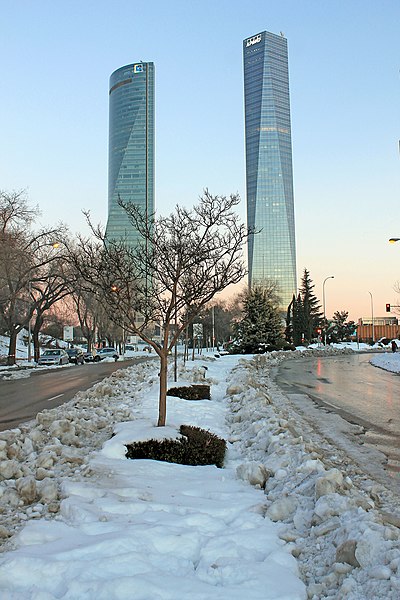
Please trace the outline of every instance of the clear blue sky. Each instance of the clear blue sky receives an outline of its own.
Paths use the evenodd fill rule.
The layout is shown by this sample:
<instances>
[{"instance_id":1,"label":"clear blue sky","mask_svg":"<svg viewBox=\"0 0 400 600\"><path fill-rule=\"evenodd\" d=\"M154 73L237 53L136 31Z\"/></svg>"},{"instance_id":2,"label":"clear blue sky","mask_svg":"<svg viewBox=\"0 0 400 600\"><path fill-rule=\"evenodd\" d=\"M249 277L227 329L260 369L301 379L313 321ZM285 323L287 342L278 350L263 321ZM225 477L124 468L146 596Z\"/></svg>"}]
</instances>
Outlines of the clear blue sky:
<instances>
[{"instance_id":1,"label":"clear blue sky","mask_svg":"<svg viewBox=\"0 0 400 600\"><path fill-rule=\"evenodd\" d=\"M159 213L166 214L177 204L193 205L205 187L220 195L238 191L242 198L241 215L245 219L245 197L242 40L260 31L283 32L288 39L291 100L298 274L307 266L322 302L322 280L332 274L336 278L325 283L327 316L336 310L349 309L351 318L370 316L372 291L375 316L384 314L384 303L400 304L392 287L400 277L400 245L388 245L388 237L400 235L400 158L397 144L400 137L400 83L399 0L212 0L159 0L138 3L131 0L0 0L2 76L0 103L0 190L26 189L31 202L40 206L43 223L51 225L62 219L75 232L87 232L81 211L88 208L96 222L107 223L108 121L108 79L114 69L138 60L155 61L156 77L156 205Z\"/></svg>"}]
</instances>

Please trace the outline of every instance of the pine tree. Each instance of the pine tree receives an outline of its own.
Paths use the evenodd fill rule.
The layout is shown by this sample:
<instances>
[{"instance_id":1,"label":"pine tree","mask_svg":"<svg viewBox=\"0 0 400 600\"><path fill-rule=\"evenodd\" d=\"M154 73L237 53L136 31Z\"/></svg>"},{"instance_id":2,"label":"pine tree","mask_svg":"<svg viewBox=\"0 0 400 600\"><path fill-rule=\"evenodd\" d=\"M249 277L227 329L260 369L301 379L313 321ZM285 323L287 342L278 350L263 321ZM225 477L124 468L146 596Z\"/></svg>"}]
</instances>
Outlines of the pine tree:
<instances>
[{"instance_id":1,"label":"pine tree","mask_svg":"<svg viewBox=\"0 0 400 600\"><path fill-rule=\"evenodd\" d=\"M292 321L293 333L293 345L298 346L302 344L304 340L306 327L305 320L304 309L302 299L299 293L297 297L293 297Z\"/></svg>"},{"instance_id":2,"label":"pine tree","mask_svg":"<svg viewBox=\"0 0 400 600\"><path fill-rule=\"evenodd\" d=\"M293 326L293 307L296 299L294 294L292 300L288 306L286 314L285 340L289 343L293 343L293 333L294 335Z\"/></svg>"},{"instance_id":3,"label":"pine tree","mask_svg":"<svg viewBox=\"0 0 400 600\"><path fill-rule=\"evenodd\" d=\"M347 321L348 315L348 311L337 311L333 314L332 325L332 330L330 334L330 339L334 342L346 341L350 339L351 335L353 335L356 329L356 325L354 321Z\"/></svg>"},{"instance_id":4,"label":"pine tree","mask_svg":"<svg viewBox=\"0 0 400 600\"><path fill-rule=\"evenodd\" d=\"M322 319L321 307L318 300L313 291L314 287L315 287L310 277L310 272L305 268L301 282L300 293L303 312L304 326L304 334L305 338L309 343L316 335L316 330L320 324Z\"/></svg>"},{"instance_id":5,"label":"pine tree","mask_svg":"<svg viewBox=\"0 0 400 600\"><path fill-rule=\"evenodd\" d=\"M243 316L242 320L238 322L235 328L235 333L240 349L244 353L249 353L258 352L268 346L275 345L282 340L282 319L279 312L279 299L275 284L272 283L266 286L255 286L249 289L246 293L243 300Z\"/></svg>"}]
</instances>

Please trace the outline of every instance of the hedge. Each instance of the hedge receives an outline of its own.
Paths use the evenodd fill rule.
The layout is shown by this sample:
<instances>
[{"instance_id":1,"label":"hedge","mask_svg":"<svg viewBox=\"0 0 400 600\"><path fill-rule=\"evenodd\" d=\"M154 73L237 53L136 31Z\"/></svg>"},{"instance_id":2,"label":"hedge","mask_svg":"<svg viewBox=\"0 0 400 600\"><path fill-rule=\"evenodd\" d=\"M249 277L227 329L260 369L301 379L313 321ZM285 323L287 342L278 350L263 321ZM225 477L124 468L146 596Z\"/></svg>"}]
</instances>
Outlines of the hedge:
<instances>
[{"instance_id":1,"label":"hedge","mask_svg":"<svg viewBox=\"0 0 400 600\"><path fill-rule=\"evenodd\" d=\"M194 384L190 386L185 386L170 388L167 392L167 396L171 396L189 400L198 400L205 399L210 400L210 385L202 384Z\"/></svg>"},{"instance_id":2,"label":"hedge","mask_svg":"<svg viewBox=\"0 0 400 600\"><path fill-rule=\"evenodd\" d=\"M181 438L174 440L167 439L161 440L157 440L153 439L134 443L126 445L127 451L125 457L131 459L151 459L174 463L189 465L209 465L214 464L220 468L223 466L226 448L226 444L225 440L210 432L197 427L186 425L181 425L180 430Z\"/></svg>"}]
</instances>

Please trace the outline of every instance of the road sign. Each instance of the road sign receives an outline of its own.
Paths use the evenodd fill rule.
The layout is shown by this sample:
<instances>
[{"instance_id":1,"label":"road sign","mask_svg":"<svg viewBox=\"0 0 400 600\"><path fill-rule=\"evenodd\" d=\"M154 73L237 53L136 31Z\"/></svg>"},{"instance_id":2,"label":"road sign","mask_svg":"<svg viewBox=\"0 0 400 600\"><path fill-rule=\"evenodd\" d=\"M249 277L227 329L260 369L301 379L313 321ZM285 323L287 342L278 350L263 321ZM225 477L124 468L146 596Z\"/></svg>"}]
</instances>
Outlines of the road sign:
<instances>
[{"instance_id":1,"label":"road sign","mask_svg":"<svg viewBox=\"0 0 400 600\"><path fill-rule=\"evenodd\" d=\"M64 326L63 331L63 340L69 342L73 342L74 336L74 327L72 326Z\"/></svg>"},{"instance_id":2,"label":"road sign","mask_svg":"<svg viewBox=\"0 0 400 600\"><path fill-rule=\"evenodd\" d=\"M203 324L199 323L195 323L194 325L193 323L193 336L198 338L203 336Z\"/></svg>"}]
</instances>

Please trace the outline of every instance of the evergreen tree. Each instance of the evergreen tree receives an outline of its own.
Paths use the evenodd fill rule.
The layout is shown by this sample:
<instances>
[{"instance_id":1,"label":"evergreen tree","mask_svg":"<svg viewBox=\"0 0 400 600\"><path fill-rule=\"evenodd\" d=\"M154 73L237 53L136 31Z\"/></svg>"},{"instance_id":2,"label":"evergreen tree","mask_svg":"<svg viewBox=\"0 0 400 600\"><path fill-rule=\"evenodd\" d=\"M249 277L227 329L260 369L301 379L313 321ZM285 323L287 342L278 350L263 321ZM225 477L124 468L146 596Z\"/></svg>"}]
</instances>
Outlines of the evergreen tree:
<instances>
[{"instance_id":1,"label":"evergreen tree","mask_svg":"<svg viewBox=\"0 0 400 600\"><path fill-rule=\"evenodd\" d=\"M303 303L300 292L297 297L293 296L292 322L293 332L293 343L296 347L300 345L304 342L306 328L305 317Z\"/></svg>"},{"instance_id":2,"label":"evergreen tree","mask_svg":"<svg viewBox=\"0 0 400 600\"><path fill-rule=\"evenodd\" d=\"M243 299L243 318L235 325L235 336L239 345L240 350L244 353L251 353L264 351L266 346L276 345L277 343L282 341L283 336L282 321L279 310L279 298L275 284L271 283L266 286L254 286L247 291Z\"/></svg>"},{"instance_id":3,"label":"evergreen tree","mask_svg":"<svg viewBox=\"0 0 400 600\"><path fill-rule=\"evenodd\" d=\"M322 318L321 308L318 300L313 291L314 287L315 287L310 277L310 272L305 268L301 282L300 293L303 311L304 325L304 331L303 331L306 341L311 342L316 335L316 330L319 326L321 324Z\"/></svg>"},{"instance_id":4,"label":"evergreen tree","mask_svg":"<svg viewBox=\"0 0 400 600\"><path fill-rule=\"evenodd\" d=\"M347 321L348 315L348 311L336 311L333 315L332 324L332 330L329 335L330 341L337 342L344 341L348 341L353 333L355 332L357 326L354 321Z\"/></svg>"},{"instance_id":5,"label":"evergreen tree","mask_svg":"<svg viewBox=\"0 0 400 600\"><path fill-rule=\"evenodd\" d=\"M289 343L293 343L293 308L295 301L295 296L294 294L292 300L288 306L286 314L285 340Z\"/></svg>"}]
</instances>

